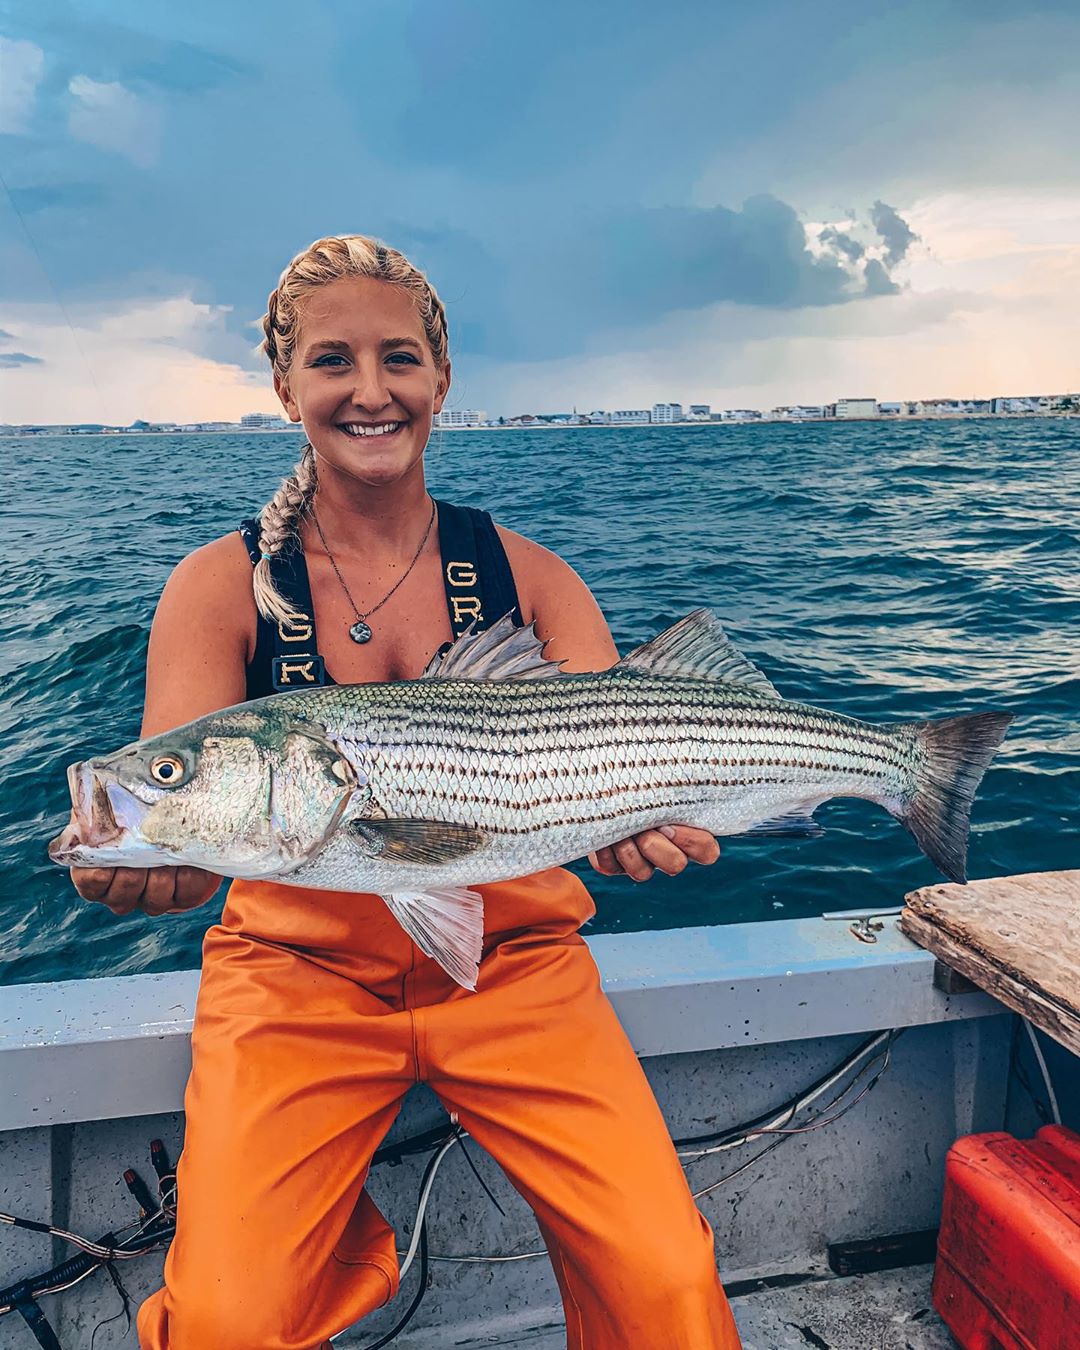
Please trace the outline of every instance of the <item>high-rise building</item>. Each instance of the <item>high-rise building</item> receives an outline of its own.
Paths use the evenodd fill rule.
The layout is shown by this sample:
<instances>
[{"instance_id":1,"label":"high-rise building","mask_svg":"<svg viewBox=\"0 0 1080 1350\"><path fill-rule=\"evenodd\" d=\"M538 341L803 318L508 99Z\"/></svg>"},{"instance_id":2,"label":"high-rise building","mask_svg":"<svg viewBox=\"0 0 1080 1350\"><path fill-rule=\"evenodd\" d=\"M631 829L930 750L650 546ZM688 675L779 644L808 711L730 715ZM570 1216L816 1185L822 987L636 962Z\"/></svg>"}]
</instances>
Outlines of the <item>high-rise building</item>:
<instances>
[{"instance_id":1,"label":"high-rise building","mask_svg":"<svg viewBox=\"0 0 1080 1350\"><path fill-rule=\"evenodd\" d=\"M656 403L653 408L651 421L655 423L675 423L683 420L683 409L681 404L675 403Z\"/></svg>"},{"instance_id":2,"label":"high-rise building","mask_svg":"<svg viewBox=\"0 0 1080 1350\"><path fill-rule=\"evenodd\" d=\"M487 420L487 412L482 410L460 409L444 409L433 417L433 426L439 429L472 427L481 427Z\"/></svg>"}]
</instances>

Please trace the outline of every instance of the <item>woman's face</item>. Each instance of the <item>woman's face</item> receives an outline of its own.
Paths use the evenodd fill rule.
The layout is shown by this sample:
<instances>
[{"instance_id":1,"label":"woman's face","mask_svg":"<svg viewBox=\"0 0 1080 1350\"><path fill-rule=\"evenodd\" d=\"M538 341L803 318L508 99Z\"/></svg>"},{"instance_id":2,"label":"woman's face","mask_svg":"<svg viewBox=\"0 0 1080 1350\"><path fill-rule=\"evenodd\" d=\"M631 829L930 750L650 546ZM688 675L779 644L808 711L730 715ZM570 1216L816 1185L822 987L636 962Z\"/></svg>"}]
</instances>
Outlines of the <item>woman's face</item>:
<instances>
[{"instance_id":1,"label":"woman's face","mask_svg":"<svg viewBox=\"0 0 1080 1350\"><path fill-rule=\"evenodd\" d=\"M291 420L300 421L320 461L320 472L329 468L371 486L386 486L403 478L420 460L429 437L433 414L440 410L450 384L450 367L436 368L418 312L408 292L392 283L366 278L345 278L326 284L310 294L303 303L295 354L286 380L274 377L275 389Z\"/></svg>"}]
</instances>

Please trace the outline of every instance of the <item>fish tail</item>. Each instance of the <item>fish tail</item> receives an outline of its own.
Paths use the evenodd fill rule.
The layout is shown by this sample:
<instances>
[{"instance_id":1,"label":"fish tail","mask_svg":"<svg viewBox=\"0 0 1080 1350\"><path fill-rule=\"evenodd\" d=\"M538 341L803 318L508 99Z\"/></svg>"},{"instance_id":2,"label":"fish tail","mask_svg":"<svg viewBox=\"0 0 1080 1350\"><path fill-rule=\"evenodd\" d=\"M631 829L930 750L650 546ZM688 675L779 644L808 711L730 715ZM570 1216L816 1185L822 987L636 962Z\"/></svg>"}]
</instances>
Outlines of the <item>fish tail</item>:
<instances>
[{"instance_id":1,"label":"fish tail","mask_svg":"<svg viewBox=\"0 0 1080 1350\"><path fill-rule=\"evenodd\" d=\"M990 712L909 724L896 728L914 735L921 752L915 772L914 792L900 802L886 803L888 809L904 824L928 857L951 882L965 884L970 812L975 792L1012 719L1012 713Z\"/></svg>"}]
</instances>

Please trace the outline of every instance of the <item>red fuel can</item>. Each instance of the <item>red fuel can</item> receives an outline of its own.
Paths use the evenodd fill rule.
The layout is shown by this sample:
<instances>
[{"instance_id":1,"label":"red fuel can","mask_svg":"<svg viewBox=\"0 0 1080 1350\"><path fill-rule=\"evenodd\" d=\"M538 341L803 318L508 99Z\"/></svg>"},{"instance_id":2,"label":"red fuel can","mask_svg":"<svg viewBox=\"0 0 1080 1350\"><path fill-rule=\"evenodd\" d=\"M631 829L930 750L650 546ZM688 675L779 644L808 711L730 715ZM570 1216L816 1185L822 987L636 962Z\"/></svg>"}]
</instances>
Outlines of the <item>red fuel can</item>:
<instances>
[{"instance_id":1,"label":"red fuel can","mask_svg":"<svg viewBox=\"0 0 1080 1350\"><path fill-rule=\"evenodd\" d=\"M964 1350L1080 1350L1080 1136L1065 1127L1046 1126L1032 1140L1019 1140L1006 1133L990 1133L958 1139L947 1156L944 1201L933 1288L934 1305Z\"/></svg>"}]
</instances>

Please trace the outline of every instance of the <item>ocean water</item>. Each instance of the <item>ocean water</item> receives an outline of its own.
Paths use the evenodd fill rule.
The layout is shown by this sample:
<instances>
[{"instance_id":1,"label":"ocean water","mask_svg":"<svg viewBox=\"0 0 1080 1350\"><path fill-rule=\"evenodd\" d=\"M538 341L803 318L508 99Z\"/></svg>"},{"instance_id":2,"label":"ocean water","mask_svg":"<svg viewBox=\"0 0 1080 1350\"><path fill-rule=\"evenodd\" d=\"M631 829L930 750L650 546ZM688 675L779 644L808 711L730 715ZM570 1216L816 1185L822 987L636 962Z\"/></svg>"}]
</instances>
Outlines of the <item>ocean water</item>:
<instances>
[{"instance_id":1,"label":"ocean water","mask_svg":"<svg viewBox=\"0 0 1080 1350\"><path fill-rule=\"evenodd\" d=\"M566 557L593 588L624 651L696 606L708 604L785 695L869 720L893 721L1001 707L1017 714L1009 737L983 783L974 811L968 873L974 877L1080 865L1080 420L974 421L436 433L429 451L429 482L436 495L478 506ZM299 440L286 434L0 439L7 475L0 603L0 981L21 982L195 967L204 929L219 915L222 896L183 917L121 919L79 899L44 850L67 816L66 764L132 740L138 733L146 641L154 605L170 569L188 550L229 529L263 503L294 459ZM718 864L642 884L600 877L581 866L599 906L591 931L639 930L812 915L830 909L891 905L938 875L897 822L869 802L830 802L817 813L827 832L813 841L728 839Z\"/></svg>"}]
</instances>

